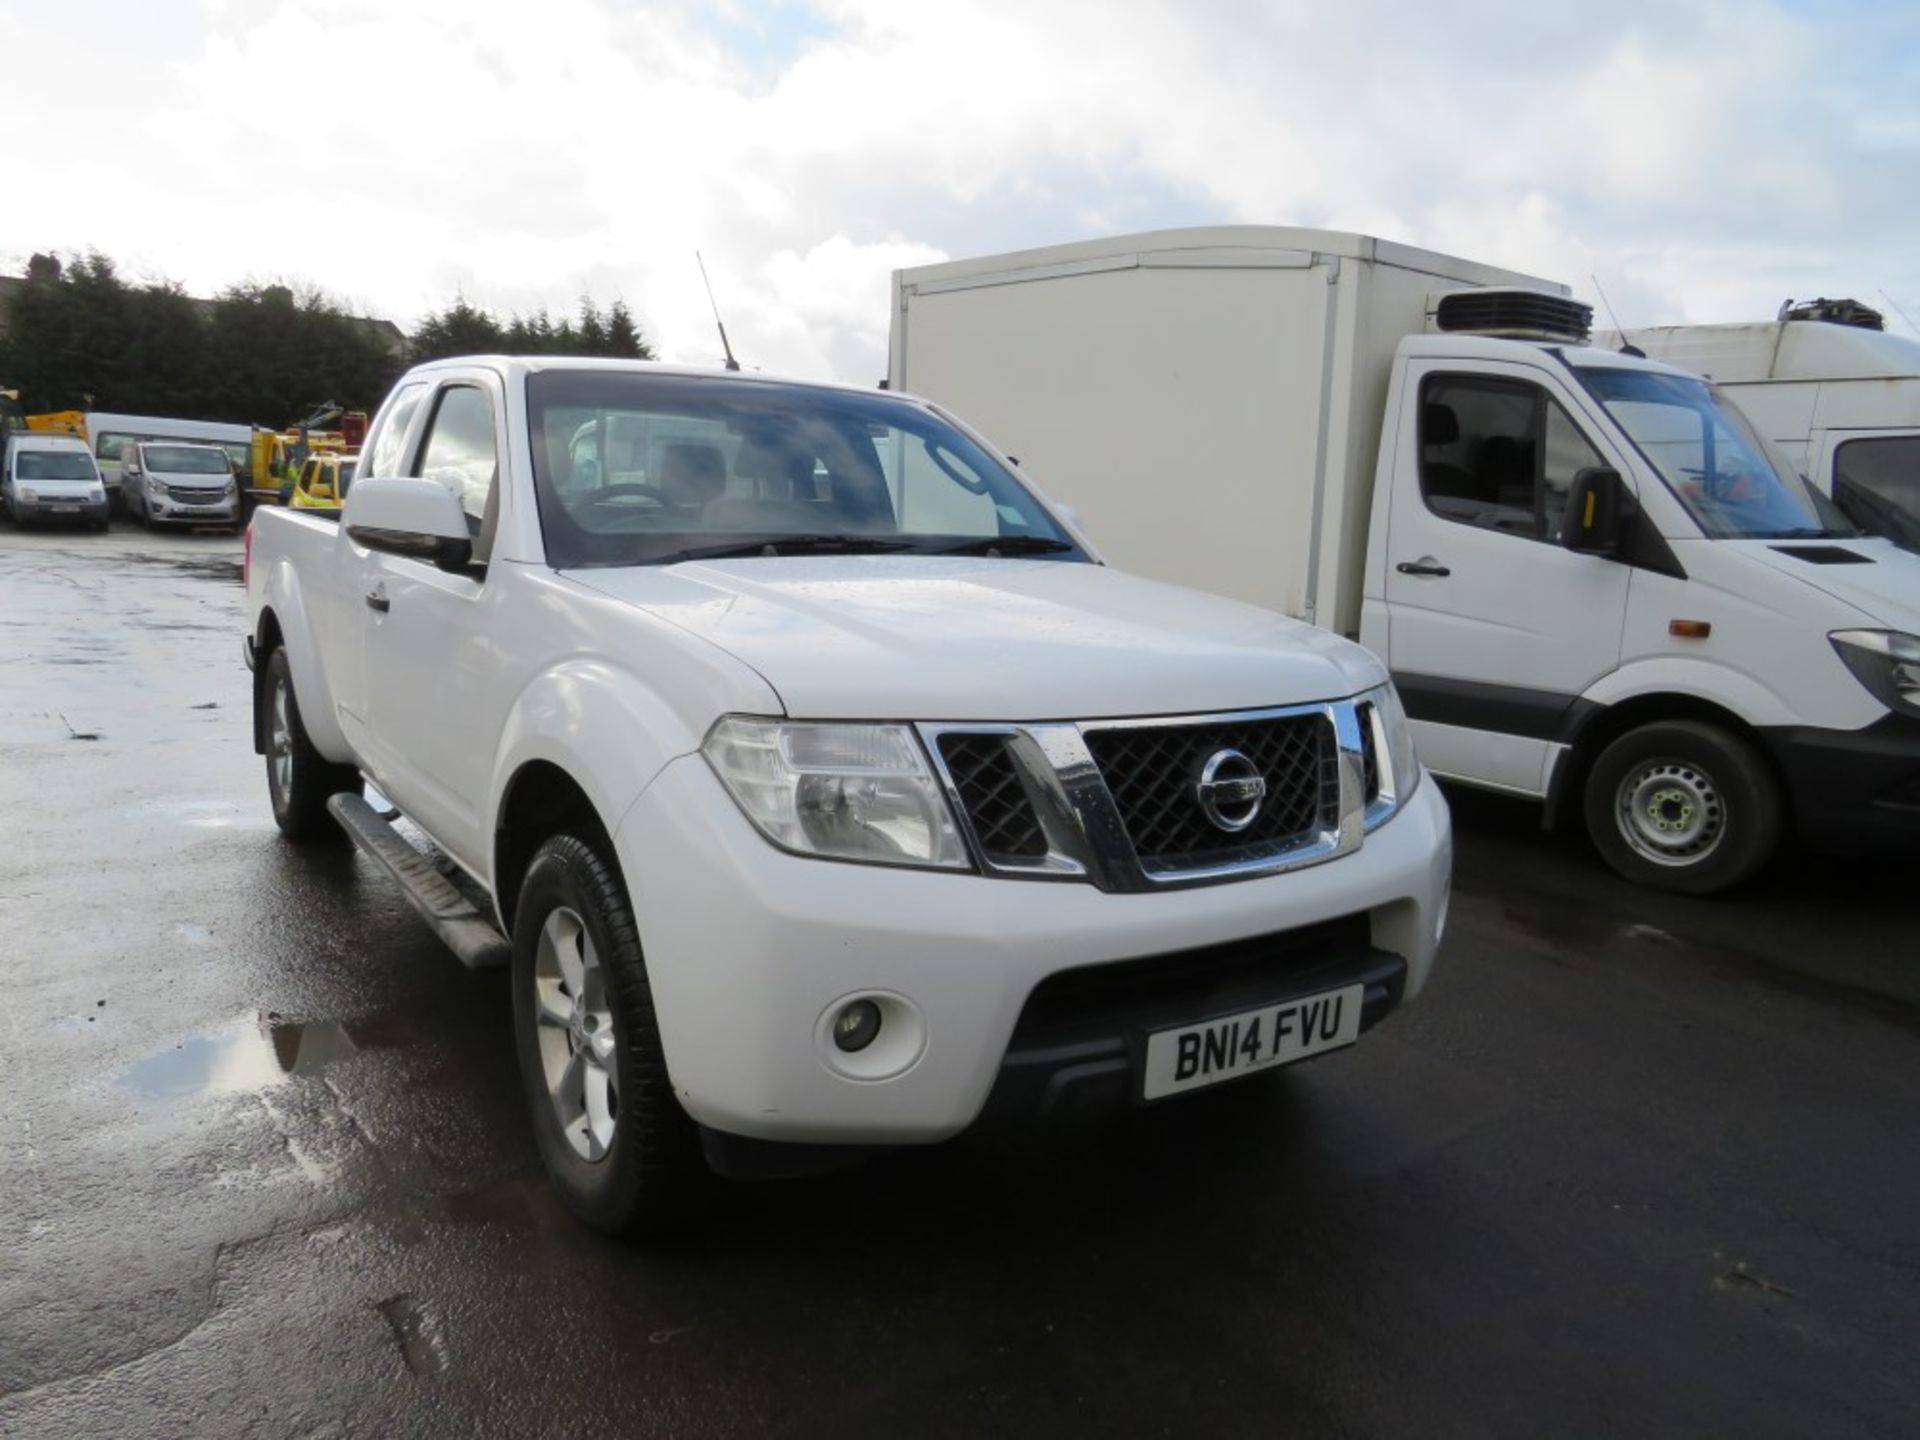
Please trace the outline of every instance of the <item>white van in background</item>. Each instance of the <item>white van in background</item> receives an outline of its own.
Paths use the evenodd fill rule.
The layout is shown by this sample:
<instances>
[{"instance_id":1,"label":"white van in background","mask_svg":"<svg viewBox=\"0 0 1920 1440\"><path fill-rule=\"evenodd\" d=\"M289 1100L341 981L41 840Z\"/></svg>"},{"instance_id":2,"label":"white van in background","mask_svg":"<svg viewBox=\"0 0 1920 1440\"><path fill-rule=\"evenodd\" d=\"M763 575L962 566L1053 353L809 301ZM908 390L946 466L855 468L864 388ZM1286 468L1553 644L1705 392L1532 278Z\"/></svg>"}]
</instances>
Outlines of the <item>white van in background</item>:
<instances>
[{"instance_id":1,"label":"white van in background","mask_svg":"<svg viewBox=\"0 0 1920 1440\"><path fill-rule=\"evenodd\" d=\"M97 465L110 495L117 503L122 493L121 461L124 448L130 444L156 440L218 445L242 475L250 472L252 428L247 425L90 411L86 416L87 433Z\"/></svg>"},{"instance_id":2,"label":"white van in background","mask_svg":"<svg viewBox=\"0 0 1920 1440\"><path fill-rule=\"evenodd\" d=\"M1858 532L1760 439L1723 390L1678 368L1587 346L1590 311L1563 286L1359 235L1264 226L1134 235L896 272L889 382L966 416L1018 456L1025 475L1085 516L1090 537L1121 567L1256 602L1357 637L1390 665L1425 765L1446 778L1545 802L1549 820L1571 808L1616 870L1640 882L1695 894L1721 890L1758 871L1787 827L1835 849L1920 847L1920 557Z\"/></svg>"},{"instance_id":3,"label":"white van in background","mask_svg":"<svg viewBox=\"0 0 1920 1440\"><path fill-rule=\"evenodd\" d=\"M86 441L76 436L52 432L17 431L9 435L0 456L0 506L9 521L17 525L39 520L83 522L100 531L109 524L109 502L97 467L91 457Z\"/></svg>"},{"instance_id":4,"label":"white van in background","mask_svg":"<svg viewBox=\"0 0 1920 1440\"><path fill-rule=\"evenodd\" d=\"M1671 326L1602 333L1594 343L1606 349L1629 343L1649 357L1709 376L1784 453L1862 530L1887 537L1908 550L1920 551L1920 341L1885 333L1881 314L1853 300L1819 300L1803 304L1785 303L1774 322Z\"/></svg>"}]
</instances>

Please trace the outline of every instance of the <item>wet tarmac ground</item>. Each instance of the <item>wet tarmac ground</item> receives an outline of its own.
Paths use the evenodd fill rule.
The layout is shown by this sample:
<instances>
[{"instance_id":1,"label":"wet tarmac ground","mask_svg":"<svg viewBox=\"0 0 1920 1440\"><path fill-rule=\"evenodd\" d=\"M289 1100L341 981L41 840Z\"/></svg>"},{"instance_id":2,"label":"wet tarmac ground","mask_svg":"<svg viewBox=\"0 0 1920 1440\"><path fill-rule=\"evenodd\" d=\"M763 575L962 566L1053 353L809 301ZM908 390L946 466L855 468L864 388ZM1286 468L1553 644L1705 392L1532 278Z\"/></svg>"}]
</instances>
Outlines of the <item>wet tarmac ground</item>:
<instances>
[{"instance_id":1,"label":"wet tarmac ground","mask_svg":"<svg viewBox=\"0 0 1920 1440\"><path fill-rule=\"evenodd\" d=\"M348 851L297 852L277 839L249 736L238 540L116 528L108 535L0 532L0 1436L930 1435L1820 1436L1920 1434L1920 905L1911 868L1786 859L1738 901L1696 903L1627 889L1572 838L1541 838L1529 809L1457 792L1459 862L1451 931L1429 995L1348 1052L1086 1133L972 1137L823 1180L720 1188L702 1219L668 1244L614 1244L577 1227L546 1191L516 1089L503 976L462 971L386 884Z\"/></svg>"}]
</instances>

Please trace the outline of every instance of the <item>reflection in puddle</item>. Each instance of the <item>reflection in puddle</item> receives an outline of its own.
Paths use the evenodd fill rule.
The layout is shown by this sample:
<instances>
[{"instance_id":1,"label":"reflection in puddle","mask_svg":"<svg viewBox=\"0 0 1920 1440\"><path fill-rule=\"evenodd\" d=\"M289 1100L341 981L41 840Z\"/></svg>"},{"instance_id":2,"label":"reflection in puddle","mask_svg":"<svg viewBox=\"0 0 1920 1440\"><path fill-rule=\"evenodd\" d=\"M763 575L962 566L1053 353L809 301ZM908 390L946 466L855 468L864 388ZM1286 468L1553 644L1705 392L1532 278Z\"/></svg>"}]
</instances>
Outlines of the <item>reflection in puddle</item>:
<instances>
[{"instance_id":1,"label":"reflection in puddle","mask_svg":"<svg viewBox=\"0 0 1920 1440\"><path fill-rule=\"evenodd\" d=\"M247 1017L221 1030L191 1037L175 1047L138 1062L122 1074L120 1081L148 1098L162 1099L201 1094L225 1094L258 1090L281 1083L290 1076L314 1074L362 1048L347 1027L336 1022L297 1023L283 1020L270 1013Z\"/></svg>"}]
</instances>

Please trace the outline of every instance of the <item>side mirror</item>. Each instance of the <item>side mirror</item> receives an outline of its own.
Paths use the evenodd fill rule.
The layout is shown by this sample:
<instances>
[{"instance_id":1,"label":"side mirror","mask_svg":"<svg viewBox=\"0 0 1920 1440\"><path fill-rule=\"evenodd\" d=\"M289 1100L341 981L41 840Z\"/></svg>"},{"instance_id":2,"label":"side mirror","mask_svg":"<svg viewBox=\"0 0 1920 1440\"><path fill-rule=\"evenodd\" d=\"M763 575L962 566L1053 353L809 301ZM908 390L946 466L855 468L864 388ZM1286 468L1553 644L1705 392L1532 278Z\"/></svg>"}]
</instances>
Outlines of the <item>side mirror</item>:
<instances>
[{"instance_id":1,"label":"side mirror","mask_svg":"<svg viewBox=\"0 0 1920 1440\"><path fill-rule=\"evenodd\" d=\"M1576 472L1570 484L1560 541L1565 548L1576 553L1611 556L1621 549L1632 499L1619 473L1608 467L1586 467Z\"/></svg>"},{"instance_id":2,"label":"side mirror","mask_svg":"<svg viewBox=\"0 0 1920 1440\"><path fill-rule=\"evenodd\" d=\"M467 516L452 492L438 482L426 479L381 477L360 480L350 488L340 521L349 539L370 549L427 561L447 570L463 570L472 560L472 543Z\"/></svg>"}]
</instances>

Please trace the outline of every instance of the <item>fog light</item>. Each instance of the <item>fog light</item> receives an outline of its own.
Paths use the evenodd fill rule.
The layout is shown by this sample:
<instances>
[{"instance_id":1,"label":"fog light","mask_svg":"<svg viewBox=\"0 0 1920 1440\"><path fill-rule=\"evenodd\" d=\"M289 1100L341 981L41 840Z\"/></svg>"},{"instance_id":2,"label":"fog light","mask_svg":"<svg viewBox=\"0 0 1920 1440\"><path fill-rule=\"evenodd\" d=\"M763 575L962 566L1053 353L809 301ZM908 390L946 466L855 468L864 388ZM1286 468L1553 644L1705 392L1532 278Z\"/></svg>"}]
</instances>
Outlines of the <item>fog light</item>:
<instances>
[{"instance_id":1,"label":"fog light","mask_svg":"<svg viewBox=\"0 0 1920 1440\"><path fill-rule=\"evenodd\" d=\"M881 1029L881 1011L872 1000L862 999L849 1003L833 1018L832 1033L834 1044L841 1052L854 1053L863 1050L875 1040Z\"/></svg>"}]
</instances>

